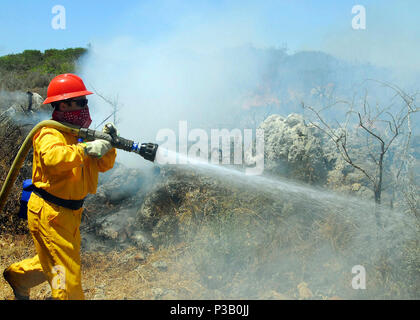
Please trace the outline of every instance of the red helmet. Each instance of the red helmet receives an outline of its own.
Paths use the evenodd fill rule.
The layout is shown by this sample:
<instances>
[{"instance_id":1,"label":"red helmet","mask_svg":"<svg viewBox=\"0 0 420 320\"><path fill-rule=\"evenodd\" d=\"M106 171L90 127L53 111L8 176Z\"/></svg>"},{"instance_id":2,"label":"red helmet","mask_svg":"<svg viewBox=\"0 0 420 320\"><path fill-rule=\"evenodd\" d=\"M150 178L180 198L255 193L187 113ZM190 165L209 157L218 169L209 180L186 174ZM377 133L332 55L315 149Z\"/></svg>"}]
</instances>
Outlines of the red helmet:
<instances>
[{"instance_id":1,"label":"red helmet","mask_svg":"<svg viewBox=\"0 0 420 320\"><path fill-rule=\"evenodd\" d=\"M59 75L52 79L48 87L47 93L47 97L43 103L44 104L49 104L49 103L76 97L93 94L93 92L87 91L82 79L76 75L69 73Z\"/></svg>"}]
</instances>

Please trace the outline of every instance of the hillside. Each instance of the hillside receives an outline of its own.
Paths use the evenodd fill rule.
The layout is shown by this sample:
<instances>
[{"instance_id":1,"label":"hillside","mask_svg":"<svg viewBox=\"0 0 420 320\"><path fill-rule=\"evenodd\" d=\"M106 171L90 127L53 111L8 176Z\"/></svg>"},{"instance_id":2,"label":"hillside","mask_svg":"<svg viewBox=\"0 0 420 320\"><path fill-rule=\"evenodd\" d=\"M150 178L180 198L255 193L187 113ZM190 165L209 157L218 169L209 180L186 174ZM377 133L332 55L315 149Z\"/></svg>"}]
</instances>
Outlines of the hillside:
<instances>
[{"instance_id":1,"label":"hillside","mask_svg":"<svg viewBox=\"0 0 420 320\"><path fill-rule=\"evenodd\" d=\"M375 223L373 202L363 200L358 190L347 189L351 196L281 177L281 171L277 177L249 177L234 170L222 170L209 166L192 166L186 167L158 166L151 170L130 169L118 162L114 169L100 176L98 192L87 199L81 228L84 289L88 299L338 299L417 299L418 267L417 225L408 213L383 208L381 212L386 228L378 228ZM30 174L30 160L29 156L6 207L7 215L3 216L0 243L2 250L0 267L35 254L23 222L16 217L21 180ZM303 142L296 133L304 130L304 123L294 114L284 120L280 117L271 117L265 122L271 129L268 133L268 144L275 146L276 141L291 149L297 147L311 155L315 166L322 165L317 158L332 151L314 140L319 134ZM298 178L303 181L325 183L323 177L309 174L312 170L308 164L299 164L299 157L286 162L290 167L290 178ZM368 290L351 289L352 267L357 264L365 266L369 271ZM49 297L48 284L33 289L32 298L44 299ZM270 161L285 165L281 150L268 148ZM0 296L10 297L10 290L3 280L0 287ZM15 141L7 140L10 148L23 134L16 131ZM7 170L7 166L1 166L2 181ZM336 170L330 165L323 169L325 173Z\"/></svg>"},{"instance_id":2,"label":"hillside","mask_svg":"<svg viewBox=\"0 0 420 320\"><path fill-rule=\"evenodd\" d=\"M2 56L0 58L0 90L14 91L18 90L27 91L33 91L45 96L48 85L51 79L58 74L75 72L78 59L88 52L86 48L69 48L64 50L52 49L46 50L42 52L38 50L26 50L21 53Z\"/></svg>"},{"instance_id":3,"label":"hillside","mask_svg":"<svg viewBox=\"0 0 420 320\"><path fill-rule=\"evenodd\" d=\"M406 180L384 190L383 205L375 206L370 182L359 172L344 162L326 134L299 114L287 111L299 108L296 99L291 99L294 88L310 95L311 90L339 78L335 70L349 70L332 57L322 53L302 53L291 55L279 52L247 49L247 54L257 55L270 73L266 85L289 97L282 114L265 114L255 126L264 130L265 175L253 177L243 174L243 166L224 166L195 164L176 166L155 164L152 168L140 170L128 167L118 161L113 169L100 175L97 193L87 197L81 226L83 285L87 299L390 299L419 299L419 270L418 221L418 183L410 179L410 170ZM24 137L37 121L42 101L33 94L29 109L27 90L40 87L38 91L44 98L47 80L57 73L75 71L78 59L86 52L83 48L40 52L29 50L17 55L0 57L1 86L9 91L2 100L0 118L0 180L2 184ZM29 154L21 170L0 220L0 269L35 253L25 221L17 217L22 180L31 177L32 158ZM367 290L352 289L352 267L363 265L367 271ZM45 283L32 290L31 299L47 299L51 291ZM12 292L2 278L0 284L0 298L9 298ZM359 148L355 160L364 165L370 161ZM379 211L384 225L376 224L375 215ZM413 155L418 155L418 144L413 142ZM394 209L388 207L392 198ZM294 73L299 66L299 77ZM268 107L263 99L262 107Z\"/></svg>"}]
</instances>

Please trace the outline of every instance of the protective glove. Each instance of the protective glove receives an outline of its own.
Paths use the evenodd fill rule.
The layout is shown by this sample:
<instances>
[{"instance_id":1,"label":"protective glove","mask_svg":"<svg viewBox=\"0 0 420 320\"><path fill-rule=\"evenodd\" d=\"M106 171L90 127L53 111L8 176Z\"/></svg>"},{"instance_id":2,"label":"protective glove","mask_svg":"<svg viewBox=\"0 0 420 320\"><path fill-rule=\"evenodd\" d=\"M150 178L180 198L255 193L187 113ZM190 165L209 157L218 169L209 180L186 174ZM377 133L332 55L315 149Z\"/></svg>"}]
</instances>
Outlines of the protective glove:
<instances>
[{"instance_id":1,"label":"protective glove","mask_svg":"<svg viewBox=\"0 0 420 320\"><path fill-rule=\"evenodd\" d=\"M118 131L116 127L113 123L110 122L110 123L105 124L105 125L102 130L103 132L107 134L111 134L115 133L115 135L119 135Z\"/></svg>"},{"instance_id":2,"label":"protective glove","mask_svg":"<svg viewBox=\"0 0 420 320\"><path fill-rule=\"evenodd\" d=\"M97 140L96 140L84 143L83 144L85 148L84 149L85 153L89 156L95 158L100 158L106 154L112 147L111 143L108 141L100 139L99 139Z\"/></svg>"}]
</instances>

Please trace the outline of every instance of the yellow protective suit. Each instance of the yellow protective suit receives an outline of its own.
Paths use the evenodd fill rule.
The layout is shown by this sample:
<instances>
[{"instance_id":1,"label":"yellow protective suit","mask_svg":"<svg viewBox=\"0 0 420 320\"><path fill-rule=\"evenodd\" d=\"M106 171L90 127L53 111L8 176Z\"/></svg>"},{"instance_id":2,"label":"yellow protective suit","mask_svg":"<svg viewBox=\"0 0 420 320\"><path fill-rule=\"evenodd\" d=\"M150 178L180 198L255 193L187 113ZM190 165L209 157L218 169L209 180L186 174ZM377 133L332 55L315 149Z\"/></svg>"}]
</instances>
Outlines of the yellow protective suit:
<instances>
[{"instance_id":1,"label":"yellow protective suit","mask_svg":"<svg viewBox=\"0 0 420 320\"><path fill-rule=\"evenodd\" d=\"M53 299L85 299L81 284L80 235L79 229L83 208L72 210L53 204L32 193L28 205L28 225L35 244L37 256L13 264L6 270L9 281L14 288L16 293L22 296L29 296L29 289L47 280L51 286ZM52 128L43 128L33 137L33 170L32 179L36 187L42 188L53 195L64 199L77 200L83 199L88 193L96 193L99 172L105 172L113 167L116 156L116 148L112 149L100 159L91 158L85 154L83 145L77 144L77 138L71 135Z\"/></svg>"}]
</instances>

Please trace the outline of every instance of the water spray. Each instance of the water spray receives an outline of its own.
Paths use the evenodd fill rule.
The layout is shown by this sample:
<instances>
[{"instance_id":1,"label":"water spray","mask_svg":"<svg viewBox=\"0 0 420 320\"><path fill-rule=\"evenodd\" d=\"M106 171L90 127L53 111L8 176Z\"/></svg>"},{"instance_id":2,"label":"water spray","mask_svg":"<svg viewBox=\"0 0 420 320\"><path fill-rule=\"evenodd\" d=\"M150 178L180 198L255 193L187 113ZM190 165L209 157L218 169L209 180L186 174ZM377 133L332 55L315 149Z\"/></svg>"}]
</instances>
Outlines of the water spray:
<instances>
[{"instance_id":1,"label":"water spray","mask_svg":"<svg viewBox=\"0 0 420 320\"><path fill-rule=\"evenodd\" d=\"M156 157L156 153L158 149L158 145L153 143L139 143L120 137L112 126L108 126L109 134L103 132L80 127L65 123L61 123L53 120L45 120L34 126L25 139L15 158L0 192L0 211L4 208L7 198L23 164L24 161L32 145L32 141L34 136L41 128L46 127L54 128L73 135L86 141L91 141L99 139L102 139L110 142L115 148L130 152L137 153L145 159L154 162Z\"/></svg>"}]
</instances>

